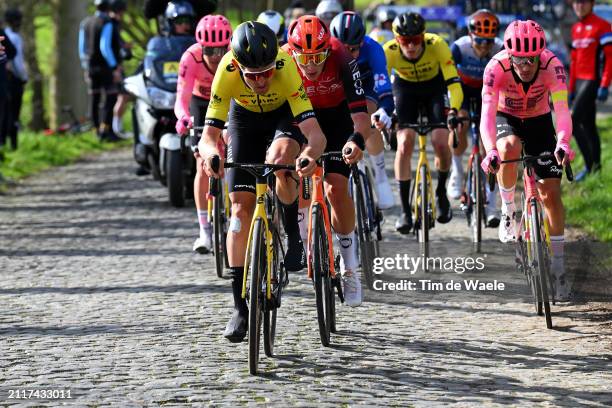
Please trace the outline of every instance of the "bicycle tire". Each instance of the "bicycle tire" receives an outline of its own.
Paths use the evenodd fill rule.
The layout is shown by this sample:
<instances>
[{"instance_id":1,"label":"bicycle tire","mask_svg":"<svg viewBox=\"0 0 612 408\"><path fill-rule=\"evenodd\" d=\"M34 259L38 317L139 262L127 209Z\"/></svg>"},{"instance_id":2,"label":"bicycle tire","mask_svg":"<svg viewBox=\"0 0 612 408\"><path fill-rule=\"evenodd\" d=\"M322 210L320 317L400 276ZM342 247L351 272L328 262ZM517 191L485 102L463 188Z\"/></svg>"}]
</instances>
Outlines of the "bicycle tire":
<instances>
[{"instance_id":1,"label":"bicycle tire","mask_svg":"<svg viewBox=\"0 0 612 408\"><path fill-rule=\"evenodd\" d=\"M312 253L312 266L313 282L315 293L317 316L320 337L322 345L326 347L330 346L331 320L330 295L331 286L329 272L329 261L328 257L329 251L326 234L324 228L323 214L319 205L315 203L311 215L311 230L313 234L311 253Z\"/></svg>"},{"instance_id":2,"label":"bicycle tire","mask_svg":"<svg viewBox=\"0 0 612 408\"><path fill-rule=\"evenodd\" d=\"M262 219L258 218L255 222L253 230L251 252L249 267L250 279L249 319L248 334L248 356L249 372L254 375L257 374L260 348L261 323L263 312L262 282L266 275L267 264L266 259L265 236L264 224Z\"/></svg>"},{"instance_id":3,"label":"bicycle tire","mask_svg":"<svg viewBox=\"0 0 612 408\"><path fill-rule=\"evenodd\" d=\"M535 250L535 259L537 267L537 277L536 281L539 286L538 291L541 297L538 298L538 302L542 304L547 328L552 330L552 320L548 290L547 278L548 266L544 257L544 248L545 242L542 238L543 236L542 225L540 219L540 209L538 204L535 200L531 202L531 222L533 223Z\"/></svg>"},{"instance_id":4,"label":"bicycle tire","mask_svg":"<svg viewBox=\"0 0 612 408\"><path fill-rule=\"evenodd\" d=\"M482 240L482 229L484 214L483 212L484 208L483 202L484 198L482 189L483 185L483 181L480 172L479 156L476 154L472 163L472 174L473 178L472 185L472 189L474 193L474 198L472 218L473 242L479 244Z\"/></svg>"},{"instance_id":5,"label":"bicycle tire","mask_svg":"<svg viewBox=\"0 0 612 408\"><path fill-rule=\"evenodd\" d=\"M264 322L263 326L264 340L264 349L266 356L271 357L274 355L274 349L276 330L277 315L278 307L271 307L266 298L267 305L264 309ZM277 236L273 234L272 269L271 274L277 283L278 287L277 297L276 301L280 304L280 299L283 287L282 275L283 271L280 265L278 255L280 251L280 245ZM272 286L271 291L274 290Z\"/></svg>"},{"instance_id":6,"label":"bicycle tire","mask_svg":"<svg viewBox=\"0 0 612 408\"><path fill-rule=\"evenodd\" d=\"M427 166L421 166L419 170L420 174L419 192L421 196L420 209L420 218L421 216L420 229L419 242L423 243L427 243L429 240L429 234L430 222L428 210L429 205L429 201L427 177Z\"/></svg>"},{"instance_id":7,"label":"bicycle tire","mask_svg":"<svg viewBox=\"0 0 612 408\"><path fill-rule=\"evenodd\" d=\"M381 212L378 206L378 202L373 185L374 185L372 172L369 166L365 166L365 175L364 179L366 188L365 191L368 199L369 219L369 231L370 237L373 242L373 257L375 258L380 256L380 241L382 240L381 221L382 217Z\"/></svg>"},{"instance_id":8,"label":"bicycle tire","mask_svg":"<svg viewBox=\"0 0 612 408\"><path fill-rule=\"evenodd\" d=\"M215 259L216 274L219 278L223 278L223 274L225 265L224 259L226 257L223 243L224 239L224 231L223 222L224 216L222 204L223 204L223 199L222 194L218 189L219 193L217 196L213 196L213 238L213 248ZM216 178L214 182L221 184Z\"/></svg>"},{"instance_id":9,"label":"bicycle tire","mask_svg":"<svg viewBox=\"0 0 612 408\"><path fill-rule=\"evenodd\" d=\"M356 177L361 177L360 172L355 172L353 180L353 198L355 201L359 244L361 265L363 275L368 288L372 288L373 282L372 268L373 262L373 244L371 241L371 237L366 228L366 222L365 222L367 214L365 209L363 185L361 184L361 180L356 181Z\"/></svg>"}]
</instances>

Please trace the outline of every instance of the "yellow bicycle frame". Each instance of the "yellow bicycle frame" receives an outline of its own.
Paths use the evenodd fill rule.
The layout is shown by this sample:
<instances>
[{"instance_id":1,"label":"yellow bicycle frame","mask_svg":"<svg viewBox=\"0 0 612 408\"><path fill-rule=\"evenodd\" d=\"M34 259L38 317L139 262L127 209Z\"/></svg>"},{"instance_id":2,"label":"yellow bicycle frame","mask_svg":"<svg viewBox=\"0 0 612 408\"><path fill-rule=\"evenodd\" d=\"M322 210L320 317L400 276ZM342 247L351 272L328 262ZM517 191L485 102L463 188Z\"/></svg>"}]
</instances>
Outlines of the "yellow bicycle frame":
<instances>
[{"instance_id":1,"label":"yellow bicycle frame","mask_svg":"<svg viewBox=\"0 0 612 408\"><path fill-rule=\"evenodd\" d=\"M265 202L268 188L268 184L264 181L263 183L256 183L256 205L250 227L246 249L243 279L242 298L246 298L247 278L247 272L249 269L252 242L254 226L257 219L262 219L266 233L265 240L267 259L268 262L266 274L267 284L267 299L271 300L271 274L273 255L273 238L271 229L269 228Z\"/></svg>"},{"instance_id":2,"label":"yellow bicycle frame","mask_svg":"<svg viewBox=\"0 0 612 408\"><path fill-rule=\"evenodd\" d=\"M419 148L419 155L414 187L414 197L413 204L414 220L418 219L419 213L418 209L423 199L420 195L419 184L420 186L420 168L424 165L426 169L428 192L428 200L432 205L432 209L433 219L436 219L436 211L434 203L434 199L432 187L431 173L426 151L427 139L427 135L418 134Z\"/></svg>"}]
</instances>

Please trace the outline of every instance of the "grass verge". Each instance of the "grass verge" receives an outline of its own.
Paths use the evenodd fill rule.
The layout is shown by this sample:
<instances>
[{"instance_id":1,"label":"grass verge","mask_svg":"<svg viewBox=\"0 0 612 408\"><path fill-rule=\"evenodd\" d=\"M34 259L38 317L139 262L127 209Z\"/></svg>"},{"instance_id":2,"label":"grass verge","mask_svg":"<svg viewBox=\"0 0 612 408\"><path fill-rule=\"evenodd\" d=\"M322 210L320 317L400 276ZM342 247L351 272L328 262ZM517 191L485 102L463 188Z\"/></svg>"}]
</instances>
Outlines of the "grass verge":
<instances>
[{"instance_id":1,"label":"grass verge","mask_svg":"<svg viewBox=\"0 0 612 408\"><path fill-rule=\"evenodd\" d=\"M0 161L0 174L6 178L16 180L37 173L50 167L69 164L89 154L125 147L132 145L132 139L113 144L100 142L93 132L89 132L79 135L61 135L47 136L41 133L24 131L19 133L19 148L14 152L5 146L0 152L4 159Z\"/></svg>"},{"instance_id":2,"label":"grass verge","mask_svg":"<svg viewBox=\"0 0 612 408\"><path fill-rule=\"evenodd\" d=\"M569 184L564 180L564 203L566 210L566 217L568 225L580 228L599 240L605 242L612 242L612 211L609 207L612 203L612 116L597 120L601 139L602 161L602 169L599 173L590 176L582 182ZM572 165L575 174L582 170L584 163L573 140L573 149L578 153Z\"/></svg>"}]
</instances>

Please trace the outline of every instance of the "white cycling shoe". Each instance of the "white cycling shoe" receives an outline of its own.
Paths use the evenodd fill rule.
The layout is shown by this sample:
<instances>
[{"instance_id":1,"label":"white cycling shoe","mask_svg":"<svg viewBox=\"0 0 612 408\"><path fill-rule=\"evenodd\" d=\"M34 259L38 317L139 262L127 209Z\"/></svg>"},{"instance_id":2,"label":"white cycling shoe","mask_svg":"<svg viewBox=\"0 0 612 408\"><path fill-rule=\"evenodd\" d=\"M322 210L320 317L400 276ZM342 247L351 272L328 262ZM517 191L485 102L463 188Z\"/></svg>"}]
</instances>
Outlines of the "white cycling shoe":
<instances>
[{"instance_id":1,"label":"white cycling shoe","mask_svg":"<svg viewBox=\"0 0 612 408\"><path fill-rule=\"evenodd\" d=\"M516 235L517 225L515 217L515 212L513 211L510 215L502 212L501 219L498 230L499 234L499 240L503 243L516 242Z\"/></svg>"},{"instance_id":2,"label":"white cycling shoe","mask_svg":"<svg viewBox=\"0 0 612 408\"><path fill-rule=\"evenodd\" d=\"M450 176L448 186L448 196L454 199L460 199L463 192L463 180L464 176L463 172L452 170Z\"/></svg>"},{"instance_id":3,"label":"white cycling shoe","mask_svg":"<svg viewBox=\"0 0 612 408\"><path fill-rule=\"evenodd\" d=\"M212 231L205 231L207 232L196 239L193 245L193 251L202 254L209 254L212 250Z\"/></svg>"},{"instance_id":4,"label":"white cycling shoe","mask_svg":"<svg viewBox=\"0 0 612 408\"><path fill-rule=\"evenodd\" d=\"M381 210L386 210L391 208L395 205L394 196L389 182L386 178L381 181L376 181L376 187L378 195L378 205Z\"/></svg>"},{"instance_id":5,"label":"white cycling shoe","mask_svg":"<svg viewBox=\"0 0 612 408\"><path fill-rule=\"evenodd\" d=\"M346 304L351 307L356 307L362 304L362 290L360 278L360 273L356 271L347 271L342 272L343 291Z\"/></svg>"}]
</instances>

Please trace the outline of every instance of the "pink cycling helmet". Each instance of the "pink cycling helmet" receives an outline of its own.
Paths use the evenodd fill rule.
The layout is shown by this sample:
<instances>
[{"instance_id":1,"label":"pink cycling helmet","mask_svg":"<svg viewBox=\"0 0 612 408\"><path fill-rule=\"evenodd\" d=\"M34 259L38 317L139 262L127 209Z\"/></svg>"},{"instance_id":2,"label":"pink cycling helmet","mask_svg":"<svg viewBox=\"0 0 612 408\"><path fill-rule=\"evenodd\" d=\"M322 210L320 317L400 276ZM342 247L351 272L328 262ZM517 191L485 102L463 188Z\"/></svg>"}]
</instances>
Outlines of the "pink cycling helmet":
<instances>
[{"instance_id":1,"label":"pink cycling helmet","mask_svg":"<svg viewBox=\"0 0 612 408\"><path fill-rule=\"evenodd\" d=\"M227 18L222 15L207 15L200 20L196 28L196 32L195 36L198 43L205 47L227 47L231 41L232 31L231 25Z\"/></svg>"},{"instance_id":2,"label":"pink cycling helmet","mask_svg":"<svg viewBox=\"0 0 612 408\"><path fill-rule=\"evenodd\" d=\"M546 47L546 41L544 31L540 25L534 21L530 20L525 21L517 20L508 25L504 35L504 45L509 55L519 57L527 57L538 56Z\"/></svg>"}]
</instances>

